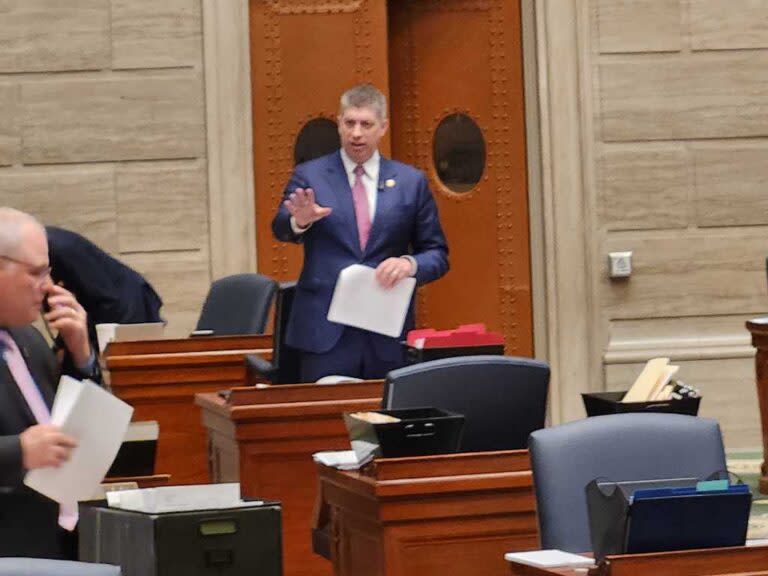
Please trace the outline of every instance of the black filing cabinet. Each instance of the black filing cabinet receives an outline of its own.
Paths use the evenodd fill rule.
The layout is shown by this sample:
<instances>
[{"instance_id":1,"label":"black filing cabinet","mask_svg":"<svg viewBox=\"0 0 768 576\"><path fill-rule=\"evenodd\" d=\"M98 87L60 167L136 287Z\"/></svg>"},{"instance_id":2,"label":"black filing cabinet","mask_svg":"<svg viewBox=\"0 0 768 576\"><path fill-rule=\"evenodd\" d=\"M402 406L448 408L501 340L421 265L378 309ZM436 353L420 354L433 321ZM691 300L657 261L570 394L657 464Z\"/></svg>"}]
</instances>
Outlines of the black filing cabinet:
<instances>
[{"instance_id":1,"label":"black filing cabinet","mask_svg":"<svg viewBox=\"0 0 768 576\"><path fill-rule=\"evenodd\" d=\"M80 560L118 565L122 567L122 576L282 576L281 511L278 503L268 502L253 506L225 509L160 513L155 514L110 508L104 503L88 503L80 506L79 539Z\"/></svg>"}]
</instances>

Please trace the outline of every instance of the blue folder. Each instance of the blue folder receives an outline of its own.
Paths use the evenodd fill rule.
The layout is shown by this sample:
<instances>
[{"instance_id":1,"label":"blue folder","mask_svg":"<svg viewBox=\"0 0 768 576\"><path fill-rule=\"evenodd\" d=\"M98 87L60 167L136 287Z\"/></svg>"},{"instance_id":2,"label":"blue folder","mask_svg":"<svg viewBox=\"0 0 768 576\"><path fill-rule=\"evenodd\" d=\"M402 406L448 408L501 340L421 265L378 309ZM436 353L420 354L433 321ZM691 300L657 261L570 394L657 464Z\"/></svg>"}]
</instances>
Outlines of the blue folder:
<instances>
[{"instance_id":1,"label":"blue folder","mask_svg":"<svg viewBox=\"0 0 768 576\"><path fill-rule=\"evenodd\" d=\"M724 490L702 490L694 488L677 488L642 490L636 491L629 509L625 553L637 553L734 546L741 546L745 544L752 495L746 485L733 485Z\"/></svg>"}]
</instances>

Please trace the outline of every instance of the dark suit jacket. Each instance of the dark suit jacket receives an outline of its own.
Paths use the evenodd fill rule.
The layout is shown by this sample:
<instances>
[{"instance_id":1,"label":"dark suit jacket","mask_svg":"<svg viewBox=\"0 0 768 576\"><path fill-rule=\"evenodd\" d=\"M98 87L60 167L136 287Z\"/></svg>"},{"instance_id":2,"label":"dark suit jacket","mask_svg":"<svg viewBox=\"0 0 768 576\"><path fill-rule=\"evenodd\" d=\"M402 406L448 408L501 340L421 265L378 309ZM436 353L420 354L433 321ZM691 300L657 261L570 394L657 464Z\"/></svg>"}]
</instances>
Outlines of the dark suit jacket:
<instances>
[{"instance_id":1,"label":"dark suit jacket","mask_svg":"<svg viewBox=\"0 0 768 576\"><path fill-rule=\"evenodd\" d=\"M159 310L163 303L152 287L140 274L111 256L81 235L59 228L48 226L46 230L48 236L49 256L52 269L51 275L54 282L63 282L65 288L72 292L88 314L89 323L136 323L161 321Z\"/></svg>"},{"instance_id":2,"label":"dark suit jacket","mask_svg":"<svg viewBox=\"0 0 768 576\"><path fill-rule=\"evenodd\" d=\"M23 468L19 434L29 427L35 425L36 421L0 353L0 556L16 556L58 558L62 557L58 536L58 504L23 485L23 477L26 472ZM16 342L43 397L50 408L52 404L59 378L59 369L54 355L39 332L33 326L7 330Z\"/></svg>"},{"instance_id":3,"label":"dark suit jacket","mask_svg":"<svg viewBox=\"0 0 768 576\"><path fill-rule=\"evenodd\" d=\"M376 210L369 238L364 252L360 249L353 201L349 182L339 151L297 166L285 191L285 198L298 187L313 187L317 204L334 209L329 216L313 224L307 232L295 236L290 226L290 215L282 203L272 223L274 235L280 240L304 243L304 265L297 285L286 336L286 344L313 353L327 352L337 343L344 329L343 325L330 322L326 318L339 272L354 263L375 267L387 258L411 254L417 263L416 283L423 284L439 278L448 271L447 244L439 221L437 208L423 173L408 165L381 158ZM401 353L397 339L382 336L376 347L382 358ZM404 331L413 326L413 312L411 308Z\"/></svg>"}]
</instances>

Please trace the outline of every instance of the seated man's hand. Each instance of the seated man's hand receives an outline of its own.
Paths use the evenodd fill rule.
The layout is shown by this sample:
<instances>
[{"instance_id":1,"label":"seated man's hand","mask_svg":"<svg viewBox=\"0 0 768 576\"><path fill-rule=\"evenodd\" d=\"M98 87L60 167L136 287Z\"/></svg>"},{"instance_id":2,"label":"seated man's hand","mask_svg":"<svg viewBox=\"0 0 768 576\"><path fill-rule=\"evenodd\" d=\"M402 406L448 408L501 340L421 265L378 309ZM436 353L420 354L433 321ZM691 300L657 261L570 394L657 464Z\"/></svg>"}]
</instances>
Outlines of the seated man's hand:
<instances>
[{"instance_id":1,"label":"seated man's hand","mask_svg":"<svg viewBox=\"0 0 768 576\"><path fill-rule=\"evenodd\" d=\"M376 269L376 278L379 284L385 288L390 288L394 286L402 279L411 276L412 270L412 264L408 259L400 257L390 257L380 263Z\"/></svg>"},{"instance_id":2,"label":"seated man's hand","mask_svg":"<svg viewBox=\"0 0 768 576\"><path fill-rule=\"evenodd\" d=\"M47 300L51 310L44 315L47 324L57 330L62 337L65 345L77 365L81 366L87 363L91 354L87 323L87 316L85 311L75 298L73 294L61 286L53 285L49 288Z\"/></svg>"},{"instance_id":3,"label":"seated man's hand","mask_svg":"<svg viewBox=\"0 0 768 576\"><path fill-rule=\"evenodd\" d=\"M78 444L75 439L61 432L58 427L48 424L40 424L28 428L20 434L23 467L28 470L46 467L58 467L69 459L73 448Z\"/></svg>"},{"instance_id":4,"label":"seated man's hand","mask_svg":"<svg viewBox=\"0 0 768 576\"><path fill-rule=\"evenodd\" d=\"M286 208L293 217L297 225L301 228L306 228L311 224L327 216L332 212L332 208L319 206L315 201L314 192L312 188L296 188L283 203Z\"/></svg>"}]
</instances>

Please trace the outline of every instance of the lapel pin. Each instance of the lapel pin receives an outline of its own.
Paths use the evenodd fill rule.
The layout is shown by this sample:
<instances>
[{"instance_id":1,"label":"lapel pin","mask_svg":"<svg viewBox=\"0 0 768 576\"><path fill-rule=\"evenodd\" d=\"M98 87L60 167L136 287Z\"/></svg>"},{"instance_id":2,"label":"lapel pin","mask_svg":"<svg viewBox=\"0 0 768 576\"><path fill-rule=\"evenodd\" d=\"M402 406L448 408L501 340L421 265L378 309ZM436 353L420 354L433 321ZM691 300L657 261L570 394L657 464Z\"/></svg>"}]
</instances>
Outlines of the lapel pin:
<instances>
[{"instance_id":1,"label":"lapel pin","mask_svg":"<svg viewBox=\"0 0 768 576\"><path fill-rule=\"evenodd\" d=\"M394 179L387 179L385 182L385 186L388 188L392 188L395 186L396 182Z\"/></svg>"}]
</instances>

